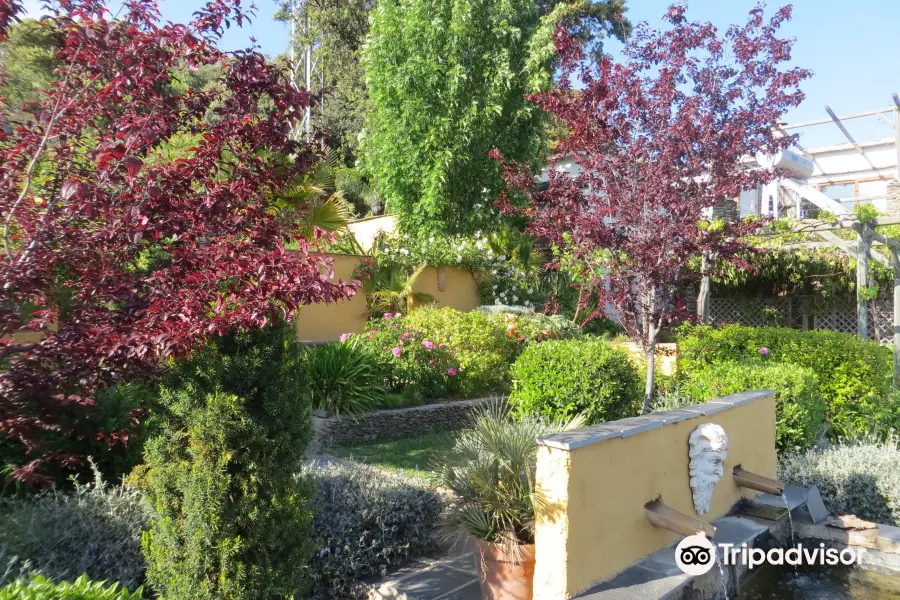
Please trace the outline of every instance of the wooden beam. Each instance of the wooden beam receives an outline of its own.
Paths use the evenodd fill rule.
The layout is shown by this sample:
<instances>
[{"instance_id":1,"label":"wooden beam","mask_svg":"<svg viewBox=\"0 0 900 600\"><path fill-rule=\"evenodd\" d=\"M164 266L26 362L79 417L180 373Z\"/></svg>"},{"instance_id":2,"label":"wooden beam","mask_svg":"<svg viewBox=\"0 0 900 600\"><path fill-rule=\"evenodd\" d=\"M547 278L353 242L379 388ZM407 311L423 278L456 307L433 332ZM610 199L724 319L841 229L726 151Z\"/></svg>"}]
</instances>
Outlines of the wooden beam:
<instances>
[{"instance_id":1,"label":"wooden beam","mask_svg":"<svg viewBox=\"0 0 900 600\"><path fill-rule=\"evenodd\" d=\"M896 92L892 96L895 103L895 106L893 110L894 116L894 131L895 149L897 157L897 171L896 178L899 183L900 181L900 100Z\"/></svg>"},{"instance_id":2,"label":"wooden beam","mask_svg":"<svg viewBox=\"0 0 900 600\"><path fill-rule=\"evenodd\" d=\"M851 135L842 122L840 118L837 117L830 107L826 104L825 109L826 111L843 134L847 139L870 166L872 170L876 172L879 170L862 148ZM879 174L880 179L886 179L884 176Z\"/></svg>"},{"instance_id":3,"label":"wooden beam","mask_svg":"<svg viewBox=\"0 0 900 600\"><path fill-rule=\"evenodd\" d=\"M857 334L863 340L868 340L868 300L865 293L868 288L868 265L870 253L871 237L871 228L863 223L857 234L856 275L857 319Z\"/></svg>"},{"instance_id":4,"label":"wooden beam","mask_svg":"<svg viewBox=\"0 0 900 600\"><path fill-rule=\"evenodd\" d=\"M900 258L895 247L889 248L894 278L893 301L893 379L895 388L900 387Z\"/></svg>"},{"instance_id":5,"label":"wooden beam","mask_svg":"<svg viewBox=\"0 0 900 600\"><path fill-rule=\"evenodd\" d=\"M873 239L878 242L882 244L896 249L900 249L900 242L875 231L873 231Z\"/></svg>"},{"instance_id":6,"label":"wooden beam","mask_svg":"<svg viewBox=\"0 0 900 600\"><path fill-rule=\"evenodd\" d=\"M820 120L816 120L791 124L784 124L780 127L785 130L829 123L833 119L822 119ZM892 107L888 107L888 108L867 111L838 117L843 120L846 120L870 116L891 111Z\"/></svg>"},{"instance_id":7,"label":"wooden beam","mask_svg":"<svg viewBox=\"0 0 900 600\"><path fill-rule=\"evenodd\" d=\"M852 215L851 211L836 200L826 195L818 189L812 187L807 184L796 181L792 179L787 178L780 181L781 186L794 192L800 197L804 197L815 205L824 210L838 216L847 215Z\"/></svg>"}]
</instances>

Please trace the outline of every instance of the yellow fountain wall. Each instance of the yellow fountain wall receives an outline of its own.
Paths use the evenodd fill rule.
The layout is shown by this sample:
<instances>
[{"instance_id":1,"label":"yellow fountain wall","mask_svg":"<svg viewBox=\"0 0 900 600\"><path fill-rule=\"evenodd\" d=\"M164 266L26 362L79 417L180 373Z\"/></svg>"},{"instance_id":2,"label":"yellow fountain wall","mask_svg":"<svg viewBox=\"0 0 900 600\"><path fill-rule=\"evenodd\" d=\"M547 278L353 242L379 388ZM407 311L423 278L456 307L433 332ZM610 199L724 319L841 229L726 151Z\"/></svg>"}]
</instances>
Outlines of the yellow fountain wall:
<instances>
[{"instance_id":1,"label":"yellow fountain wall","mask_svg":"<svg viewBox=\"0 0 900 600\"><path fill-rule=\"evenodd\" d=\"M747 470L768 477L776 477L775 424L775 401L772 393L762 393L757 400L705 416L701 415L622 438L605 440L568 451L545 445L539 449L536 476L539 505L536 528L535 600L566 600L619 572L644 557L677 541L679 536L649 524L643 509L646 503L660 497L665 504L687 515L709 522L725 514L740 498L751 498L758 493L737 487L730 475L734 466L740 463ZM729 442L724 475L715 487L710 511L702 516L695 513L689 481L688 438L695 428L702 423L716 423L725 430Z\"/></svg>"}]
</instances>

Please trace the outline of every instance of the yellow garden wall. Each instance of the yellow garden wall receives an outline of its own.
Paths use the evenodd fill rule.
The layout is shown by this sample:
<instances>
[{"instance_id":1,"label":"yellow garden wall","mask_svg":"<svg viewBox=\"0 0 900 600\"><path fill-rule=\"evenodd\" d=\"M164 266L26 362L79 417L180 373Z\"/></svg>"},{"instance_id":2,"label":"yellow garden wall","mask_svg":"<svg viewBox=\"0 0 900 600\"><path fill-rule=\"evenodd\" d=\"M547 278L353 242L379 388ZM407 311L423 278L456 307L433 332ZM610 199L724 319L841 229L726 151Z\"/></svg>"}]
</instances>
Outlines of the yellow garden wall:
<instances>
[{"instance_id":1,"label":"yellow garden wall","mask_svg":"<svg viewBox=\"0 0 900 600\"><path fill-rule=\"evenodd\" d=\"M382 233L393 233L397 226L397 218L393 215L380 215L382 216L367 217L351 221L348 225L348 229L354 236L362 248L367 251L371 249L374 244L375 238Z\"/></svg>"},{"instance_id":2,"label":"yellow garden wall","mask_svg":"<svg viewBox=\"0 0 900 600\"><path fill-rule=\"evenodd\" d=\"M536 474L539 503L536 528L535 600L566 600L613 575L646 556L677 541L677 535L651 525L644 514L644 504L660 497L665 504L689 516L709 522L725 514L741 497L751 498L757 493L737 487L730 474L737 463L753 473L775 478L776 472L774 391L756 391L739 394L694 407L617 421L548 437L541 440ZM689 481L688 437L702 423L716 423L725 430L729 442L724 475L715 487L710 512L700 516L695 513Z\"/></svg>"},{"instance_id":3,"label":"yellow garden wall","mask_svg":"<svg viewBox=\"0 0 900 600\"><path fill-rule=\"evenodd\" d=\"M327 304L323 303L304 306L298 310L295 324L299 340L312 342L337 340L342 333L361 333L364 329L366 319L364 315L366 308L364 293L360 290L357 295L348 300ZM438 306L448 306L463 311L470 311L481 304L476 282L471 272L451 267L439 268L428 267L419 277L415 286L415 291L430 294ZM333 259L335 280L339 279L350 280L356 267L361 263L364 257L344 254L328 254Z\"/></svg>"}]
</instances>

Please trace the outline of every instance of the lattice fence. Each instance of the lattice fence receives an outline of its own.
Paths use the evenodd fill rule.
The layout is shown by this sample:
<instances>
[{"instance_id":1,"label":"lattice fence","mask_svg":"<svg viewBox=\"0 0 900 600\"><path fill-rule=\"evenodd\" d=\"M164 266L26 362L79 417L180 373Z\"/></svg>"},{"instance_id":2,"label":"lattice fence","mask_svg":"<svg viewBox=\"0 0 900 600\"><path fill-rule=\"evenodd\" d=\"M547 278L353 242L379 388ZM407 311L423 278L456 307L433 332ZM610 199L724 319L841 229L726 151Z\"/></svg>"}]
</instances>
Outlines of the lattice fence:
<instances>
[{"instance_id":1,"label":"lattice fence","mask_svg":"<svg viewBox=\"0 0 900 600\"><path fill-rule=\"evenodd\" d=\"M753 327L780 326L807 330L816 329L855 333L857 329L856 297L849 297L823 303L819 298L804 296L786 296L773 298L751 298L729 297L712 298L710 305L710 321L715 324L735 323ZM885 294L869 304L869 336L883 344L893 343L893 300L890 294Z\"/></svg>"}]
</instances>

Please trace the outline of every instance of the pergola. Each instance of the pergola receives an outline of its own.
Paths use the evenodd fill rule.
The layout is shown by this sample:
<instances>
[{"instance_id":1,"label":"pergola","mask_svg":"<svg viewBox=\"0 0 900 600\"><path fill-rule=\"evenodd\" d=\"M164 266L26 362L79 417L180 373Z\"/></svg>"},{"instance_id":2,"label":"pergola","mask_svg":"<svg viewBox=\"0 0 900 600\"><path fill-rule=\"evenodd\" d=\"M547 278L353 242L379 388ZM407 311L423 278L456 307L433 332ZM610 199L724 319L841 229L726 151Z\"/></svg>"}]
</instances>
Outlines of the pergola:
<instances>
[{"instance_id":1,"label":"pergola","mask_svg":"<svg viewBox=\"0 0 900 600\"><path fill-rule=\"evenodd\" d=\"M800 219L790 232L800 234L807 233L816 236L819 240L785 244L785 249L835 248L856 260L857 334L864 339L868 339L868 297L866 293L870 260L876 260L892 268L894 277L893 303L894 359L894 383L900 387L900 255L900 242L875 230L877 226L900 225L900 216L893 215L863 222L841 203L802 181L785 177L780 185L832 215L833 219ZM874 163L847 129L843 122L848 120L874 116L892 126L897 157L897 170L893 178L900 183L900 98L897 93L892 93L893 106L838 117L828 105L824 106L829 118L779 126L779 130L786 135L789 130L833 122L844 136L879 178L889 180ZM704 275L701 285L698 300L698 313L702 322L707 322L710 292L709 275ZM798 142L796 147L809 158L822 174L829 175ZM838 236L836 231L855 231L856 241ZM858 196L851 199L858 201L872 200L877 197ZM760 235L780 235L784 232L764 231ZM887 256L877 251L873 253L873 246L887 251ZM707 273L706 256L702 270Z\"/></svg>"}]
</instances>

